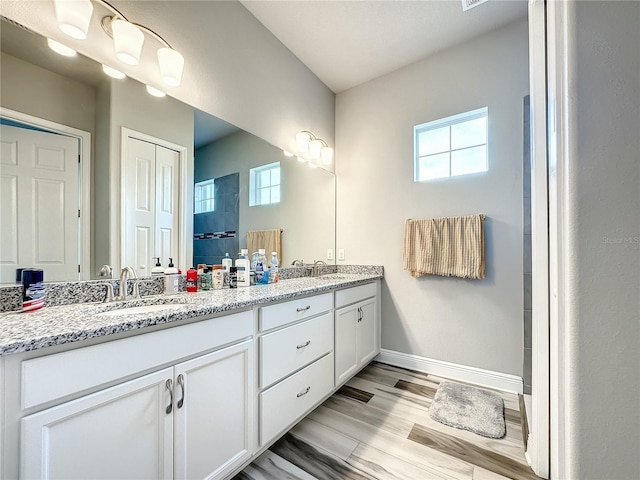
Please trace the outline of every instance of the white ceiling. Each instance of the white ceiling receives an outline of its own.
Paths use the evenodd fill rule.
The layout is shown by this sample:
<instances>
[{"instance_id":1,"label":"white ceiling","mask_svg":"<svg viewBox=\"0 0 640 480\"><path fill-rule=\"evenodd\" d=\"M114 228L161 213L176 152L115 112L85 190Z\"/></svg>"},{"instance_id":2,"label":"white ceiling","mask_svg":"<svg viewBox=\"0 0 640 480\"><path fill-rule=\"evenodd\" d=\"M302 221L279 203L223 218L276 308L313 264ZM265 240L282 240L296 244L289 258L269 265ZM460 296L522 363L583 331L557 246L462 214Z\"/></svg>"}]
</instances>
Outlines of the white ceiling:
<instances>
[{"instance_id":1,"label":"white ceiling","mask_svg":"<svg viewBox=\"0 0 640 480\"><path fill-rule=\"evenodd\" d=\"M433 54L519 19L527 18L527 0L490 0L463 13L461 0L348 0L240 0L243 5L317 76L333 91L338 93L427 57Z\"/></svg>"}]
</instances>

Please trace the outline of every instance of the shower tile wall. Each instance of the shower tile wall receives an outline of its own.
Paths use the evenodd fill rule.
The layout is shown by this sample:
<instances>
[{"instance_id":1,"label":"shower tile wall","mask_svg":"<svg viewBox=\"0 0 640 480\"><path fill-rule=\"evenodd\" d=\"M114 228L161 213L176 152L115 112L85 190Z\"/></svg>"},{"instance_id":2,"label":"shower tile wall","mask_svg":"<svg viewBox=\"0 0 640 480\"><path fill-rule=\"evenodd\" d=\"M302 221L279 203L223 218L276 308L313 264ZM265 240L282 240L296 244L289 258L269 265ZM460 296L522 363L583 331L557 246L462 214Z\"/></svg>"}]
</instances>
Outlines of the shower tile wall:
<instances>
[{"instance_id":1,"label":"shower tile wall","mask_svg":"<svg viewBox=\"0 0 640 480\"><path fill-rule=\"evenodd\" d=\"M531 226L531 177L530 112L530 96L524 97L524 124L523 187L523 248L524 296L524 309L523 313L524 329L524 363L523 368L524 394L531 394L532 362L532 259Z\"/></svg>"},{"instance_id":2,"label":"shower tile wall","mask_svg":"<svg viewBox=\"0 0 640 480\"><path fill-rule=\"evenodd\" d=\"M222 177L216 178L214 185L214 212L194 214L194 234L228 231L238 232L239 226L239 204L238 200L239 190L239 172ZM193 260L194 266L200 263L209 264L219 264L227 251L234 259L239 249L239 240L237 236L233 238L194 239L193 250L194 259Z\"/></svg>"}]
</instances>

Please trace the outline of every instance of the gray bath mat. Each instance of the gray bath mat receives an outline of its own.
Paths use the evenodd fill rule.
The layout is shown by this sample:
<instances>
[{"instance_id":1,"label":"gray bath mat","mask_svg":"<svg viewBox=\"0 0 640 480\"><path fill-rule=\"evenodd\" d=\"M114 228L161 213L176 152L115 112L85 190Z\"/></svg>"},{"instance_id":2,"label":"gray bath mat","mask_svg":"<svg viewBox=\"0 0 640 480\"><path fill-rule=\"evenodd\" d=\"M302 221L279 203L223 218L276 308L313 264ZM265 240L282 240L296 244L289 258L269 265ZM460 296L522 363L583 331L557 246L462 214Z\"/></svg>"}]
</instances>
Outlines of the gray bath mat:
<instances>
[{"instance_id":1,"label":"gray bath mat","mask_svg":"<svg viewBox=\"0 0 640 480\"><path fill-rule=\"evenodd\" d=\"M448 382L442 382L435 394L429 413L431 418L446 425L470 431L489 438L503 438L506 432L504 416L504 401L498 394L469 386Z\"/></svg>"}]
</instances>

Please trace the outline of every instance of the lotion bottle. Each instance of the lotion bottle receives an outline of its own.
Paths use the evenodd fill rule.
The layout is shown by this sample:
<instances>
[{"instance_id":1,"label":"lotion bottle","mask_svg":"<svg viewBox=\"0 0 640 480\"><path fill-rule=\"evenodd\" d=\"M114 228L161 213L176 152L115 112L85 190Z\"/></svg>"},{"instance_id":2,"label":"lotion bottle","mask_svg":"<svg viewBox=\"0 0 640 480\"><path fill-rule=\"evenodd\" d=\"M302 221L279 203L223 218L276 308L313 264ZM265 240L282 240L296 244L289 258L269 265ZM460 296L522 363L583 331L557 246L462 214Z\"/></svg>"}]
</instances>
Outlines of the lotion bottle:
<instances>
[{"instance_id":1,"label":"lotion bottle","mask_svg":"<svg viewBox=\"0 0 640 480\"><path fill-rule=\"evenodd\" d=\"M250 261L247 257L248 251L247 249L242 249L241 252L240 257L236 260L235 265L237 269L237 286L239 287L250 286Z\"/></svg>"}]
</instances>

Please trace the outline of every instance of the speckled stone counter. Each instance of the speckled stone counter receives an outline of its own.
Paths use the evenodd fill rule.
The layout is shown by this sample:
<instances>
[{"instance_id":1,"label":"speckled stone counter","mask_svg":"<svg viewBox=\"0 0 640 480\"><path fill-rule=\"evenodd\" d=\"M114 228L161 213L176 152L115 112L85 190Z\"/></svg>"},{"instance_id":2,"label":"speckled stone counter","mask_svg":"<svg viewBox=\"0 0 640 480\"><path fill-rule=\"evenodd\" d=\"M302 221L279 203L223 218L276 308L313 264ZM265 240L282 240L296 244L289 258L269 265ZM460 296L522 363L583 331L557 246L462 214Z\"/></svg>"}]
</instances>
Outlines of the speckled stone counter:
<instances>
[{"instance_id":1,"label":"speckled stone counter","mask_svg":"<svg viewBox=\"0 0 640 480\"><path fill-rule=\"evenodd\" d=\"M233 289L225 289L194 293L180 293L172 295L155 295L125 302L103 303L84 303L47 307L37 312L0 314L0 355L28 351L136 330L158 325L173 323L197 317L252 307L256 305L324 292L369 282L383 277L382 267L365 267L364 273L339 272L318 277L306 277L283 280L276 284L262 285ZM152 312L122 314L113 316L107 312L127 307L159 304L167 304L167 309L159 309ZM354 267L350 272L357 271Z\"/></svg>"}]
</instances>

